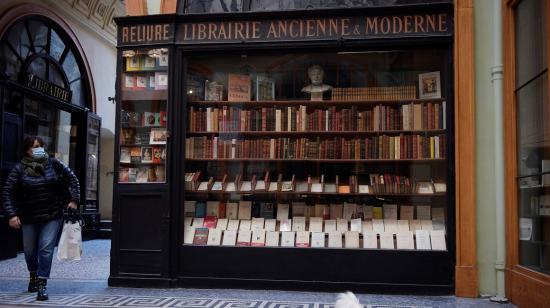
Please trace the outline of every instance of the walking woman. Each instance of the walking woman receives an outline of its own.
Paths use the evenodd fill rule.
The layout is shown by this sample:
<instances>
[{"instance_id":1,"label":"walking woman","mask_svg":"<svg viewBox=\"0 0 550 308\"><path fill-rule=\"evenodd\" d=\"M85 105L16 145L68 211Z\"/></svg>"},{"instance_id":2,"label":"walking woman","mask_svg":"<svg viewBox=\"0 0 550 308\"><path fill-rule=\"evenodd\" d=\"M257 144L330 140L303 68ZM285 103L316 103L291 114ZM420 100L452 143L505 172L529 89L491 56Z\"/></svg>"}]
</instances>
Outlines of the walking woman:
<instances>
[{"instance_id":1,"label":"walking woman","mask_svg":"<svg viewBox=\"0 0 550 308\"><path fill-rule=\"evenodd\" d=\"M44 148L44 141L39 137L34 136L23 139L23 158L12 170L7 179L2 192L3 205L11 227L17 229L22 228L23 244L25 258L30 275L28 287L28 292L37 292L37 300L47 300L46 284L50 274L54 249L62 223L64 208L76 210L79 198L80 189L78 180L72 171L57 159L49 157Z\"/></svg>"}]
</instances>

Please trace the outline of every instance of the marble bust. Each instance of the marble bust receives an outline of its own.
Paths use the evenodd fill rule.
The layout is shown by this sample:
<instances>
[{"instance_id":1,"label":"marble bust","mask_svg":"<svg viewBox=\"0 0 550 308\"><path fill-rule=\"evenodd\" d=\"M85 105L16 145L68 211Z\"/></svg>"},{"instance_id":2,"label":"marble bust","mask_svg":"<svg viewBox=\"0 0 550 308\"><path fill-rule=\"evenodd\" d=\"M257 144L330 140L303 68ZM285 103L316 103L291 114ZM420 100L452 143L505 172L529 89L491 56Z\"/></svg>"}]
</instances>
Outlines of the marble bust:
<instances>
[{"instance_id":1,"label":"marble bust","mask_svg":"<svg viewBox=\"0 0 550 308\"><path fill-rule=\"evenodd\" d=\"M311 84L304 87L301 91L303 92L312 94L312 99L314 95L315 96L322 95L322 93L331 90L332 86L323 83L324 72L323 68L319 65L315 64L308 68L308 76L311 82Z\"/></svg>"}]
</instances>

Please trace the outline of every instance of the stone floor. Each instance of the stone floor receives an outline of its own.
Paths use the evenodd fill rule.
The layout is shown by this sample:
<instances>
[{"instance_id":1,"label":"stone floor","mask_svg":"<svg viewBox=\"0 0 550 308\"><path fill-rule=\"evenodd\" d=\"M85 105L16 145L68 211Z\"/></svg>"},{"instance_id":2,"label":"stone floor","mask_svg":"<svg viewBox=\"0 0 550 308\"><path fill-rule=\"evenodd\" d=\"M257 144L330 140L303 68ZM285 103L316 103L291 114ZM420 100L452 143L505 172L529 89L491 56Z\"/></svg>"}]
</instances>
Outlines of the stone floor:
<instances>
[{"instance_id":1,"label":"stone floor","mask_svg":"<svg viewBox=\"0 0 550 308\"><path fill-rule=\"evenodd\" d=\"M60 262L54 260L49 286L50 300L46 302L36 302L34 294L26 293L27 274L23 254L14 259L0 261L0 307L38 307L42 306L57 307L182 307L197 308L201 307L216 308L324 308L333 307L337 293L302 292L263 290L187 289L150 289L116 288L108 287L106 280L109 274L109 260L110 240L96 240L84 242L84 255L80 262ZM399 295L357 294L362 304L369 308L447 307L498 307L507 308L516 306L509 304L494 304L485 299L465 299L452 296L417 296Z\"/></svg>"}]
</instances>

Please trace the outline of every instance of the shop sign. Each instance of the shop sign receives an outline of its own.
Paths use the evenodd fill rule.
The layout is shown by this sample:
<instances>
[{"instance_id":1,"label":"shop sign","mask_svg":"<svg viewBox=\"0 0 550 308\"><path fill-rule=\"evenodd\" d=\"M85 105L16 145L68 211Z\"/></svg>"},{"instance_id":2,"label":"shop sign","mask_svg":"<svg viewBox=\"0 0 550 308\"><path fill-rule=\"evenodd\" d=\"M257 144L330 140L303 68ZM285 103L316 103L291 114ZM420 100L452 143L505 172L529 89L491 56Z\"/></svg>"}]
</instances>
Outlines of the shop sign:
<instances>
[{"instance_id":1,"label":"shop sign","mask_svg":"<svg viewBox=\"0 0 550 308\"><path fill-rule=\"evenodd\" d=\"M26 86L46 95L50 96L68 103L71 101L72 91L59 86L48 81L40 78L32 74L27 74L26 82Z\"/></svg>"},{"instance_id":2,"label":"shop sign","mask_svg":"<svg viewBox=\"0 0 550 308\"><path fill-rule=\"evenodd\" d=\"M124 26L119 26L118 42L119 46L127 45L146 44L171 43L174 36L173 32L174 32L172 24L166 23L161 24L132 25Z\"/></svg>"},{"instance_id":3,"label":"shop sign","mask_svg":"<svg viewBox=\"0 0 550 308\"><path fill-rule=\"evenodd\" d=\"M254 21L235 21L195 22L181 24L178 29L178 43L209 43L255 41L261 42L274 41L283 41L333 39L360 39L427 36L440 35L452 35L452 23L451 16L446 13L438 13L434 14L423 14L376 16L332 17L322 18L291 19Z\"/></svg>"}]
</instances>

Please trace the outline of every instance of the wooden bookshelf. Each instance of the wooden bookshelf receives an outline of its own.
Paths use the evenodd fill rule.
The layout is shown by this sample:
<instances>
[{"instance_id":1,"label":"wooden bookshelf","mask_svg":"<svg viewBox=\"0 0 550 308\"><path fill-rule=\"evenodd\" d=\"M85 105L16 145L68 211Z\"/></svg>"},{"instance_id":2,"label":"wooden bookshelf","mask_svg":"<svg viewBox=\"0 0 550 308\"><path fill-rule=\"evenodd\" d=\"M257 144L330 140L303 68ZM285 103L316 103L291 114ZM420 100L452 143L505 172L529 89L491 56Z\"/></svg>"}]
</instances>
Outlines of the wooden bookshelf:
<instances>
[{"instance_id":1,"label":"wooden bookshelf","mask_svg":"<svg viewBox=\"0 0 550 308\"><path fill-rule=\"evenodd\" d=\"M166 90L121 90L122 96L122 101L146 101L167 100L168 98L168 91Z\"/></svg>"},{"instance_id":2,"label":"wooden bookshelf","mask_svg":"<svg viewBox=\"0 0 550 308\"><path fill-rule=\"evenodd\" d=\"M321 135L369 135L398 134L442 134L447 131L444 129L430 129L428 130L390 130L368 131L218 131L214 132L202 131L189 131L185 134L188 136L213 135L237 135L262 136L295 135L312 135L316 136Z\"/></svg>"},{"instance_id":3,"label":"wooden bookshelf","mask_svg":"<svg viewBox=\"0 0 550 308\"><path fill-rule=\"evenodd\" d=\"M321 163L435 163L446 162L446 159L442 158L436 159L312 159L273 159L251 158L186 158L187 161L224 162L298 162Z\"/></svg>"},{"instance_id":4,"label":"wooden bookshelf","mask_svg":"<svg viewBox=\"0 0 550 308\"><path fill-rule=\"evenodd\" d=\"M201 195L230 195L234 194L239 195L267 195L290 196L302 196L306 195L311 196L328 196L349 197L353 197L357 196L362 197L391 197L402 198L421 197L438 198L447 197L446 193L421 194L417 193L349 193L327 192L297 192L293 191L289 192L275 191L234 191L230 192L224 191L208 191L186 190L186 194Z\"/></svg>"},{"instance_id":5,"label":"wooden bookshelf","mask_svg":"<svg viewBox=\"0 0 550 308\"><path fill-rule=\"evenodd\" d=\"M327 105L332 106L349 106L353 105L362 106L389 105L398 105L414 103L442 102L446 100L445 98L439 98L437 99L415 99L393 100L355 100L345 101L325 100L321 101L299 100L284 100L262 101L242 101L238 102L230 101L189 101L187 105L200 106L224 106L247 107L261 107L284 106L288 106L305 105L309 107L326 107Z\"/></svg>"}]
</instances>

